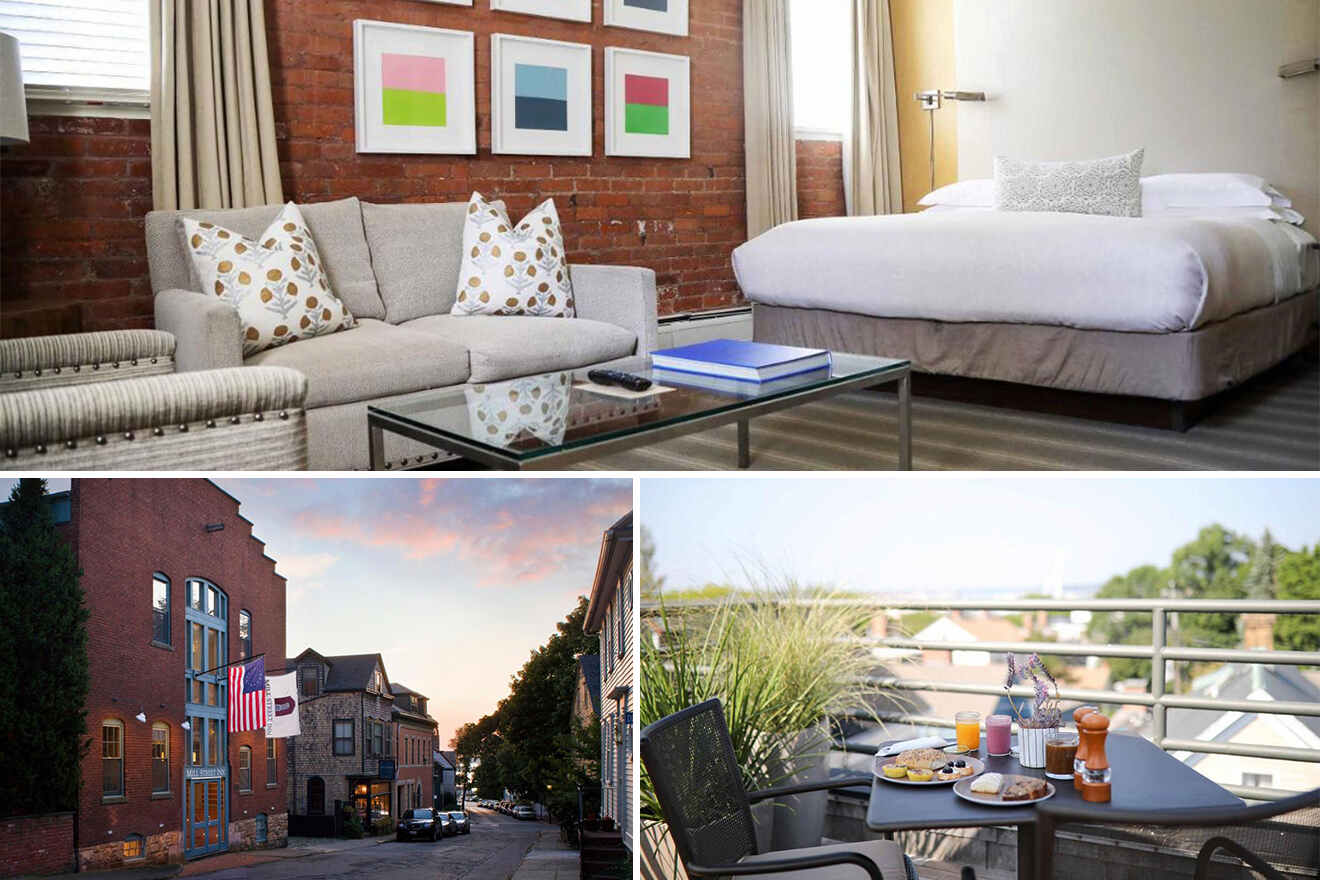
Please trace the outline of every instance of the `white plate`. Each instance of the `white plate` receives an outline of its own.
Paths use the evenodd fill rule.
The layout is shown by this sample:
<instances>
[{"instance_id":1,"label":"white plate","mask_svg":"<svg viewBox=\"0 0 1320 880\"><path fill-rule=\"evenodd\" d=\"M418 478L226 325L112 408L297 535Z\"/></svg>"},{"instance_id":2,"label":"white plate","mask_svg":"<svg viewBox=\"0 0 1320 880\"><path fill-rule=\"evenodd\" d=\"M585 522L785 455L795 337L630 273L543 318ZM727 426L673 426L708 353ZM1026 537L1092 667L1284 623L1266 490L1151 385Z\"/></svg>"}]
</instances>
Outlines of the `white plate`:
<instances>
[{"instance_id":1,"label":"white plate","mask_svg":"<svg viewBox=\"0 0 1320 880\"><path fill-rule=\"evenodd\" d=\"M989 795L970 792L970 783L976 777L967 777L956 781L953 790L956 795L963 799L973 803L990 806L1009 807L1029 806L1048 799L1054 795L1056 790L1054 784L1045 779L1047 790L1045 796L1032 800L1025 800L1005 801L1000 794ZM1007 777L1022 774L1003 774ZM965 786L958 784L964 782L969 783Z\"/></svg>"},{"instance_id":2,"label":"white plate","mask_svg":"<svg viewBox=\"0 0 1320 880\"><path fill-rule=\"evenodd\" d=\"M880 768L895 761L897 756L881 756L877 755L873 762L873 773L878 779L890 783L913 786L932 786L953 784L960 781L973 779L977 775L984 771L985 765L983 761L977 758L965 755L957 756L950 756L949 760L966 760L974 772L969 776L958 777L954 779L940 779L937 772L931 780L923 782L915 781L904 778L890 778L884 775Z\"/></svg>"}]
</instances>

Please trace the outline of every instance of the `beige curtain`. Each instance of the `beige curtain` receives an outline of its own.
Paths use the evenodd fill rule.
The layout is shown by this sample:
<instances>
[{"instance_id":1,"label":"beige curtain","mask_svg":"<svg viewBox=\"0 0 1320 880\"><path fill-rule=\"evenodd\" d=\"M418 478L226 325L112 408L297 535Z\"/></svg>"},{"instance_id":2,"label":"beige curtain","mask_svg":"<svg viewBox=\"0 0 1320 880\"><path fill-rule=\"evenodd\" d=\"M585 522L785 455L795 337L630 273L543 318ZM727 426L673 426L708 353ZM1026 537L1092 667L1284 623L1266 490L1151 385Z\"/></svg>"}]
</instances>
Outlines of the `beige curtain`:
<instances>
[{"instance_id":1,"label":"beige curtain","mask_svg":"<svg viewBox=\"0 0 1320 880\"><path fill-rule=\"evenodd\" d=\"M897 102L889 0L853 0L852 100L851 131L844 141L845 195L848 215L866 215L902 212L901 176L898 139Z\"/></svg>"},{"instance_id":2,"label":"beige curtain","mask_svg":"<svg viewBox=\"0 0 1320 880\"><path fill-rule=\"evenodd\" d=\"M281 202L283 198L278 165L263 0L150 0L152 49L151 125L154 205L158 209L229 208Z\"/></svg>"},{"instance_id":3,"label":"beige curtain","mask_svg":"<svg viewBox=\"0 0 1320 880\"><path fill-rule=\"evenodd\" d=\"M743 68L748 239L781 223L797 218L795 154L792 117L791 60L788 0L743 0Z\"/></svg>"}]
</instances>

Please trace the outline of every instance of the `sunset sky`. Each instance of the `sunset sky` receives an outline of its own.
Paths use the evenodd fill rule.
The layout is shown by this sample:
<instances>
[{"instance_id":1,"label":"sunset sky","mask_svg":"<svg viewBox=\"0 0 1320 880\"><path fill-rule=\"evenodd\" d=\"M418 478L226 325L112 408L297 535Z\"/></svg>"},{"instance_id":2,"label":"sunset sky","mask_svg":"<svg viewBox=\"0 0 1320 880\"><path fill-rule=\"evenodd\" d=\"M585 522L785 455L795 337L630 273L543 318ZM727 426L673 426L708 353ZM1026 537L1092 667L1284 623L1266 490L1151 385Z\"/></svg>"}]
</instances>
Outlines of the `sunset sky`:
<instances>
[{"instance_id":1,"label":"sunset sky","mask_svg":"<svg viewBox=\"0 0 1320 880\"><path fill-rule=\"evenodd\" d=\"M631 480L598 479L221 479L216 482L235 497L287 581L287 649L293 657L309 646L326 655L381 652L389 678L427 695L445 745L457 727L490 712L507 692L509 680L591 586L603 531L632 507Z\"/></svg>"}]
</instances>

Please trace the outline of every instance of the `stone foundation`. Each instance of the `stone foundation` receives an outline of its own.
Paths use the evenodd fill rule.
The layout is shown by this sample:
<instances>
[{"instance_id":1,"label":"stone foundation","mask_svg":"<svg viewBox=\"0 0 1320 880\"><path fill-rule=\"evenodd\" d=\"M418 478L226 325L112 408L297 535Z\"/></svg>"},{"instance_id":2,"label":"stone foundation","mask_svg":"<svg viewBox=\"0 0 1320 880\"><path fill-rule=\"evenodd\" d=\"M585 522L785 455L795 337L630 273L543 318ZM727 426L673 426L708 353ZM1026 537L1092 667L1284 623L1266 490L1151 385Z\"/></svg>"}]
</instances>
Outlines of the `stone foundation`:
<instances>
[{"instance_id":1,"label":"stone foundation","mask_svg":"<svg viewBox=\"0 0 1320 880\"><path fill-rule=\"evenodd\" d=\"M145 836L144 857L128 860L124 859L124 844L122 840L80 848L77 853L79 871L104 870L126 867L138 867L143 865L179 863L183 861L180 830Z\"/></svg>"},{"instance_id":2,"label":"stone foundation","mask_svg":"<svg viewBox=\"0 0 1320 880\"><path fill-rule=\"evenodd\" d=\"M231 821L228 827L228 851L236 851L285 847L288 843L288 812L267 814L267 836L264 842L257 842L255 817Z\"/></svg>"}]
</instances>

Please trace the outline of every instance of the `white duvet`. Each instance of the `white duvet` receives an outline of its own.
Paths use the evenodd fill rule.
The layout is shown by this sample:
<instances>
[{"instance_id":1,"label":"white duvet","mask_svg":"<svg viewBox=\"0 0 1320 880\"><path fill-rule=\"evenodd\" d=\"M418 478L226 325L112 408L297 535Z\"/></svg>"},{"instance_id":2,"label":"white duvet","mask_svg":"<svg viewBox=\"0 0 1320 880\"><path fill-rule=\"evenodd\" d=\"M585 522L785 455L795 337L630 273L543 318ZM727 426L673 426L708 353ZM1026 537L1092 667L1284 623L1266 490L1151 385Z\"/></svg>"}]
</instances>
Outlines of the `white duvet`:
<instances>
[{"instance_id":1,"label":"white duvet","mask_svg":"<svg viewBox=\"0 0 1320 880\"><path fill-rule=\"evenodd\" d=\"M1173 332L1188 330L1286 299L1320 285L1320 256L1309 233L1286 224L1261 220L1185 218L1181 217L1117 218L1074 214L958 211L950 212L804 220L781 225L738 247L733 253L734 271L746 297L756 303L857 313L881 317L917 318L953 322L1015 322L1122 331Z\"/></svg>"}]
</instances>

